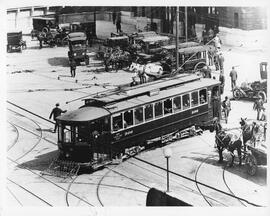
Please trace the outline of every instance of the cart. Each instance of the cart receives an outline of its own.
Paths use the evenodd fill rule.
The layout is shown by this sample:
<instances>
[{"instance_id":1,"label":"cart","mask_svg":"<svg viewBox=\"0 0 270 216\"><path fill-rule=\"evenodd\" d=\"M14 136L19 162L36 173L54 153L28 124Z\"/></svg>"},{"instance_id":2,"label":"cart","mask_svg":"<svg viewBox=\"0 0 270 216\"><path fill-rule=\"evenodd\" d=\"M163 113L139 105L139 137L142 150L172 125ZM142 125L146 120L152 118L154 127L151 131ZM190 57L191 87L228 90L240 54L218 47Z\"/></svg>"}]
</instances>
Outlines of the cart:
<instances>
[{"instance_id":1,"label":"cart","mask_svg":"<svg viewBox=\"0 0 270 216\"><path fill-rule=\"evenodd\" d=\"M252 141L248 141L246 145L247 145L247 150L248 151L244 152L245 158L245 164L247 173L252 176L256 174L259 165L260 166L266 166L267 164L267 148L265 138L265 134L264 136L260 136L260 138ZM267 125L263 126L266 127L266 126ZM266 129L265 132L266 134Z\"/></svg>"}]
</instances>

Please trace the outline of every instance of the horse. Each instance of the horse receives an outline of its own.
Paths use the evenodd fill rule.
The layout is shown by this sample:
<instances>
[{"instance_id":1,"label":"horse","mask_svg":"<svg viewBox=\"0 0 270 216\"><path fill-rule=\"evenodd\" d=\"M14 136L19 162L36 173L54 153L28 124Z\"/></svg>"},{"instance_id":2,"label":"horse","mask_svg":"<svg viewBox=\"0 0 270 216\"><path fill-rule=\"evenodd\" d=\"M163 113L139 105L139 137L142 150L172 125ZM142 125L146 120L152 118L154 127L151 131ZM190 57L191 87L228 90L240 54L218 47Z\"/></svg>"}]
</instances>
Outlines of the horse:
<instances>
[{"instance_id":1,"label":"horse","mask_svg":"<svg viewBox=\"0 0 270 216\"><path fill-rule=\"evenodd\" d=\"M255 122L251 123L253 124L248 124L247 122L247 118L241 118L240 122L239 122L241 126L243 139L244 151L246 151L246 145L247 141L252 140L256 139L255 138L255 135L258 133L259 129L259 125Z\"/></svg>"},{"instance_id":2,"label":"horse","mask_svg":"<svg viewBox=\"0 0 270 216\"><path fill-rule=\"evenodd\" d=\"M223 162L223 157L222 153L224 149L227 149L230 153L232 157L231 164L230 162L229 167L232 167L234 162L235 154L234 156L234 151L237 150L237 152L239 160L239 165L243 164L242 163L241 150L242 145L242 141L239 134L228 132L225 131L220 124L217 119L214 119L213 121L212 130L210 128L210 131L216 130L214 131L216 132L215 137L215 142L217 146L219 155L219 163Z\"/></svg>"}]
</instances>

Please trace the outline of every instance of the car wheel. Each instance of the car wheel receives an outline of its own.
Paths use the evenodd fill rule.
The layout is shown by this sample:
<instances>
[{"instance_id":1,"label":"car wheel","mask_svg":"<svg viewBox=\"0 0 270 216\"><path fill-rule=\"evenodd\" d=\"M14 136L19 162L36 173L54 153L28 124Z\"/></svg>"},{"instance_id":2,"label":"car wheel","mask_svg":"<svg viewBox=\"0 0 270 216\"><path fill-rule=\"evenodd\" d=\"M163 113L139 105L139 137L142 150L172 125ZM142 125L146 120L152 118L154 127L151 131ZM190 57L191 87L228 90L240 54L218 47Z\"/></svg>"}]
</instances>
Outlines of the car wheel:
<instances>
[{"instance_id":1,"label":"car wheel","mask_svg":"<svg viewBox=\"0 0 270 216\"><path fill-rule=\"evenodd\" d=\"M234 97L237 101L238 100L241 98L241 92L238 90L234 90L233 94L234 92L233 96L234 94Z\"/></svg>"}]
</instances>

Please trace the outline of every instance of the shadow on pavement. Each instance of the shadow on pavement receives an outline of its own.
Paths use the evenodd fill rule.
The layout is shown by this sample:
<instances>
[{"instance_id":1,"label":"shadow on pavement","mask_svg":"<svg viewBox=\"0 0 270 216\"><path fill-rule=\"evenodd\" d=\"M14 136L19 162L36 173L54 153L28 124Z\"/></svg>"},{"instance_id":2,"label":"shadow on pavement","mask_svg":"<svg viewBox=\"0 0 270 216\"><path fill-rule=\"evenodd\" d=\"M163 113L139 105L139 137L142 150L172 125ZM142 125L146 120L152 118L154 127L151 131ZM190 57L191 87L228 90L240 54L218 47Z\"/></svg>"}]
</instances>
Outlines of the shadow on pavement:
<instances>
[{"instance_id":1,"label":"shadow on pavement","mask_svg":"<svg viewBox=\"0 0 270 216\"><path fill-rule=\"evenodd\" d=\"M227 162L225 158L224 159L223 163L218 163L218 153L209 155L210 154L202 154L197 152L193 152L192 154L196 154L199 156L188 157L190 156L183 156L180 158L185 158L201 162L218 167L220 167L226 171L238 176L261 186L266 186L267 184L267 171L266 166L258 166L257 173L253 176L252 176L247 173L245 165L243 161L241 166L238 165L238 158L236 155L233 167L227 167L228 162Z\"/></svg>"},{"instance_id":2,"label":"shadow on pavement","mask_svg":"<svg viewBox=\"0 0 270 216\"><path fill-rule=\"evenodd\" d=\"M58 66L69 67L69 64L68 57L53 57L55 58L50 58L48 59L48 63L52 66Z\"/></svg>"},{"instance_id":3,"label":"shadow on pavement","mask_svg":"<svg viewBox=\"0 0 270 216\"><path fill-rule=\"evenodd\" d=\"M26 168L31 170L35 170L42 171L46 170L54 159L57 158L58 154L58 150L57 150L44 154L38 156L33 160L25 162L17 166L20 167L18 168L25 169Z\"/></svg>"}]
</instances>

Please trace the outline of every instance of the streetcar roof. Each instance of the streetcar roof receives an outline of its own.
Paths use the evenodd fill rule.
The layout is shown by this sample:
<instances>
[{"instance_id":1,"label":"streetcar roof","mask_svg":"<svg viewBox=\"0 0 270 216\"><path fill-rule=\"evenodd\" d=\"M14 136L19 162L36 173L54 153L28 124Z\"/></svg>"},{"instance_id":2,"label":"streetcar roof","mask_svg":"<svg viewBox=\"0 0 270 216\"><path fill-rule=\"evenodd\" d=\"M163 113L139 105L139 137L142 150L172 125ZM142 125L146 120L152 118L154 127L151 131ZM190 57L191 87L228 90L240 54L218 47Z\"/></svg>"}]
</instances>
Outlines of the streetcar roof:
<instances>
[{"instance_id":1,"label":"streetcar roof","mask_svg":"<svg viewBox=\"0 0 270 216\"><path fill-rule=\"evenodd\" d=\"M205 88L209 86L218 84L220 82L219 81L212 79L206 78L202 78L204 79L199 79L193 82L189 82L164 90L158 91L158 90L151 96L150 97L150 93L135 97L115 103L107 104L105 107L113 113L119 112L123 110L129 109L135 107L145 104L150 103L164 99L175 96L175 95L184 94L188 92L191 92L195 90ZM154 88L152 91L154 92Z\"/></svg>"},{"instance_id":2,"label":"streetcar roof","mask_svg":"<svg viewBox=\"0 0 270 216\"><path fill-rule=\"evenodd\" d=\"M48 20L51 21L56 19L52 17L32 17L32 19L44 20Z\"/></svg>"},{"instance_id":3,"label":"streetcar roof","mask_svg":"<svg viewBox=\"0 0 270 216\"><path fill-rule=\"evenodd\" d=\"M110 114L111 113L107 110L101 107L82 107L82 108L72 111L70 111L56 118L59 119L57 120L72 122L76 122L89 121L97 119Z\"/></svg>"}]
</instances>

